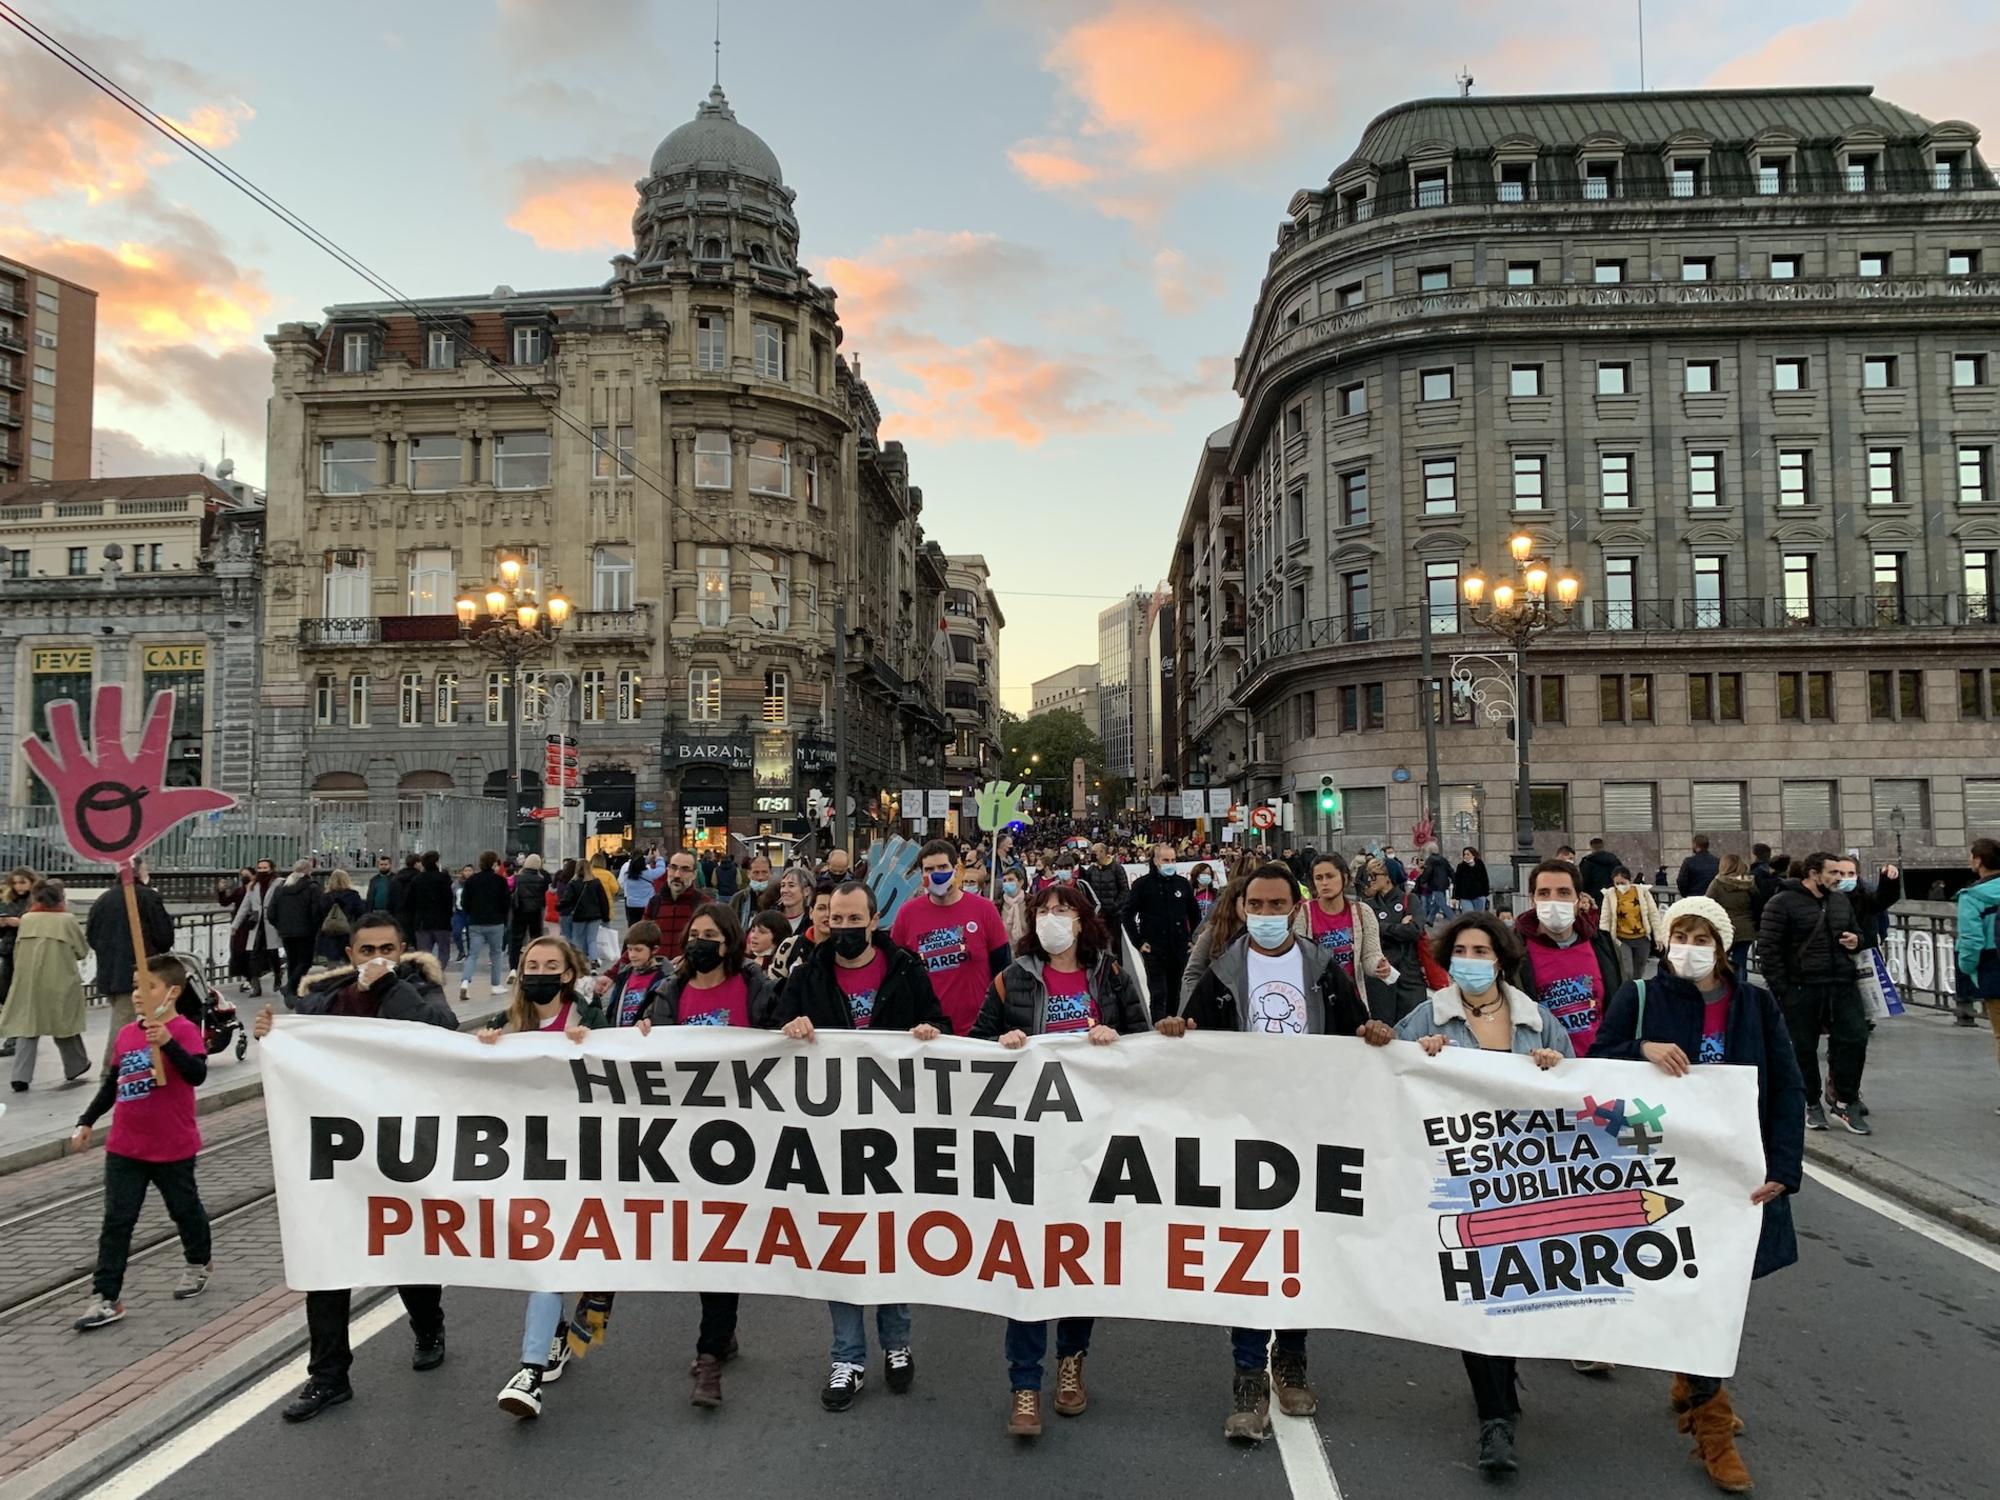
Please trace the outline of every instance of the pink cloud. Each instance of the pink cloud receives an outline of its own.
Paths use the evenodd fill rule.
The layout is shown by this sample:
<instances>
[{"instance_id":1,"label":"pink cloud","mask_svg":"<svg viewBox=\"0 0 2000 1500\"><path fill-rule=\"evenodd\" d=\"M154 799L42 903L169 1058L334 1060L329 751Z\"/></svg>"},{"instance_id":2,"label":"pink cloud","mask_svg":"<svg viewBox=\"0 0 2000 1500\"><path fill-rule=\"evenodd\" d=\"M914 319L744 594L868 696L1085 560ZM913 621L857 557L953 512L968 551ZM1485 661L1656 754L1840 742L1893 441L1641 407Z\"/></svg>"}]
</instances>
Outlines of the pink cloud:
<instances>
[{"instance_id":1,"label":"pink cloud","mask_svg":"<svg viewBox=\"0 0 2000 1500\"><path fill-rule=\"evenodd\" d=\"M1024 142L1008 151L1008 160L1018 175L1036 187L1049 190L1076 188L1097 181L1102 175L1100 169L1078 159L1064 142L1042 143Z\"/></svg>"},{"instance_id":2,"label":"pink cloud","mask_svg":"<svg viewBox=\"0 0 2000 1500\"><path fill-rule=\"evenodd\" d=\"M1993 77L2000 72L2000 46L1991 45L1993 12L1984 0L1855 0L1841 14L1784 28L1759 47L1723 64L1705 81L1711 87L1763 87L1873 81L1880 96L1930 119L1960 118L1975 122L1990 110ZM1973 45L1950 47L1939 40L1956 36Z\"/></svg>"},{"instance_id":3,"label":"pink cloud","mask_svg":"<svg viewBox=\"0 0 2000 1500\"><path fill-rule=\"evenodd\" d=\"M824 280L840 294L839 308L843 328L850 338L866 338L894 320L905 318L921 306L975 312L983 300L1016 292L1046 271L1041 252L989 232L923 229L885 237L857 257L831 257L823 264Z\"/></svg>"},{"instance_id":4,"label":"pink cloud","mask_svg":"<svg viewBox=\"0 0 2000 1500\"><path fill-rule=\"evenodd\" d=\"M641 172L636 162L610 164L580 161L532 161L517 167L515 204L505 219L507 226L529 237L539 248L565 252L629 249L632 243L632 221L638 199L634 184Z\"/></svg>"},{"instance_id":5,"label":"pink cloud","mask_svg":"<svg viewBox=\"0 0 2000 1500\"><path fill-rule=\"evenodd\" d=\"M1102 381L1098 371L1085 363L988 337L955 346L919 336L904 336L891 341L886 351L903 380L877 387L885 409L885 432L898 438L934 442L997 440L1034 448L1053 434L1108 431L1131 424L1131 416L1116 403L1097 394Z\"/></svg>"},{"instance_id":6,"label":"pink cloud","mask_svg":"<svg viewBox=\"0 0 2000 1500\"><path fill-rule=\"evenodd\" d=\"M1167 246L1156 252L1152 260L1153 288L1163 308L1172 315L1184 316L1192 312L1202 303L1220 294L1223 286L1222 276L1211 266L1191 263L1184 252Z\"/></svg>"}]
</instances>

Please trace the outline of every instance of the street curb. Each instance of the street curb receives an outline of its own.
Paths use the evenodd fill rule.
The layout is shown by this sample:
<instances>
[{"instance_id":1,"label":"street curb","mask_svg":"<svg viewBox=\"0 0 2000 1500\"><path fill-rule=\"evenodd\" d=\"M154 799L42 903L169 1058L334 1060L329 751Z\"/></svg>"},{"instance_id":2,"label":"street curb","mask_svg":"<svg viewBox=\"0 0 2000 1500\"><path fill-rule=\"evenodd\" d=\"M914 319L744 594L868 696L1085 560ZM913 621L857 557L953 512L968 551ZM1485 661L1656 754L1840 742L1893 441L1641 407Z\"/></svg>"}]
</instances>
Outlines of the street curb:
<instances>
[{"instance_id":1,"label":"street curb","mask_svg":"<svg viewBox=\"0 0 2000 1500\"><path fill-rule=\"evenodd\" d=\"M1844 1147L1844 1143L1809 1132L1805 1144L1805 1155L1817 1163L1987 1243L2000 1246L2000 1208L1907 1168L1897 1167L1872 1154Z\"/></svg>"},{"instance_id":2,"label":"street curb","mask_svg":"<svg viewBox=\"0 0 2000 1500\"><path fill-rule=\"evenodd\" d=\"M275 1371L307 1348L310 1339L302 1318L295 1311L195 1369L193 1377L174 1384L86 1432L29 1469L0 1484L0 1500L66 1500L89 1493L98 1483L171 1433ZM351 1316L358 1317L382 1302L394 1288L377 1288L354 1296Z\"/></svg>"}]
</instances>

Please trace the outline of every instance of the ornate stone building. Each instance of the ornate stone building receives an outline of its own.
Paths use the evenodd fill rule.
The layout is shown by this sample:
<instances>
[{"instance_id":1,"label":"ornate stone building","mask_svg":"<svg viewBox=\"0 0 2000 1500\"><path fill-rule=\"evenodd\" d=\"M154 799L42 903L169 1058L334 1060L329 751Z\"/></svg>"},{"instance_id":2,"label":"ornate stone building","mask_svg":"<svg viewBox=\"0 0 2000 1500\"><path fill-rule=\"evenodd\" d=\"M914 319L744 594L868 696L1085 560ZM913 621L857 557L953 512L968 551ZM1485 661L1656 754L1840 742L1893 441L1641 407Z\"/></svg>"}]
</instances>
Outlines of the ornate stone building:
<instances>
[{"instance_id":1,"label":"ornate stone building","mask_svg":"<svg viewBox=\"0 0 2000 1500\"><path fill-rule=\"evenodd\" d=\"M786 837L813 789L831 790L835 611L846 606L850 782L863 828L950 738L930 633L945 583L901 445L879 441L879 409L857 370L841 357L835 294L799 263L794 197L769 146L738 122L719 88L659 146L637 194L633 254L617 256L601 286L330 308L322 324L286 324L269 340L276 357L264 719L272 759L298 795L388 797L436 788L504 794L506 685L495 663L462 643L452 601L512 556L544 596L561 587L576 611L553 649L522 669L524 803L538 802L552 673L564 674L581 765L586 832L611 843L692 838L703 846Z\"/></svg>"},{"instance_id":2,"label":"ornate stone building","mask_svg":"<svg viewBox=\"0 0 2000 1500\"><path fill-rule=\"evenodd\" d=\"M1325 187L1293 197L1236 367L1241 417L1205 442L1173 559L1188 759L1242 796L1296 798L1299 842L1332 840L1315 807L1322 776L1345 792L1343 845L1410 836L1425 780L1424 714L1436 726L1446 841L1512 846L1514 754L1506 728L1442 686L1455 656L1506 648L1463 608L1462 577L1504 568L1514 532L1583 581L1575 619L1529 648L1533 820L1542 850L1600 833L1633 863L1674 862L1697 831L1724 847L1830 845L1960 864L1967 834L2000 830L2000 782L1987 749L2000 718L2000 495L2000 196L1970 124L1929 121L1858 88L1412 101L1378 116ZM1425 622L1437 651L1428 684L1418 663Z\"/></svg>"}]
</instances>

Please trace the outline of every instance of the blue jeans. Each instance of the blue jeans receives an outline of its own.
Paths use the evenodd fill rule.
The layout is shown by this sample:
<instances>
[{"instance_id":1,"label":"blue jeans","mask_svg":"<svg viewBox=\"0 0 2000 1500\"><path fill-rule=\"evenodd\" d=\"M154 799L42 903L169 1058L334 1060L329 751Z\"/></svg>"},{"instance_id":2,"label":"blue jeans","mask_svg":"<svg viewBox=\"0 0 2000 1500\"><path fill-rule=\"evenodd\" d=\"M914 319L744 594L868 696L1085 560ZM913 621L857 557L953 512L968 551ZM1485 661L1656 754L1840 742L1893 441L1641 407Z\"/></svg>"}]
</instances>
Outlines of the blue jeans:
<instances>
[{"instance_id":1,"label":"blue jeans","mask_svg":"<svg viewBox=\"0 0 2000 1500\"><path fill-rule=\"evenodd\" d=\"M562 1294L546 1292L529 1293L523 1330L521 1360L523 1364L541 1366L546 1363L554 1336L563 1319L564 1299Z\"/></svg>"},{"instance_id":2,"label":"blue jeans","mask_svg":"<svg viewBox=\"0 0 2000 1500\"><path fill-rule=\"evenodd\" d=\"M506 927L502 924L472 925L467 928L468 944L461 977L461 985L469 985L475 974L480 948L487 948L489 955L491 983L496 988L503 983L506 970Z\"/></svg>"},{"instance_id":3,"label":"blue jeans","mask_svg":"<svg viewBox=\"0 0 2000 1500\"><path fill-rule=\"evenodd\" d=\"M1448 916L1450 899L1447 892L1437 891L1429 891L1424 894L1423 899L1424 912L1427 920L1434 923Z\"/></svg>"},{"instance_id":4,"label":"blue jeans","mask_svg":"<svg viewBox=\"0 0 2000 1500\"><path fill-rule=\"evenodd\" d=\"M828 1305L833 1325L832 1362L865 1365L868 1357L866 1309L859 1305L831 1301ZM883 1351L909 1348L911 1334L911 1317L907 1304L880 1304L875 1309L878 1340Z\"/></svg>"},{"instance_id":5,"label":"blue jeans","mask_svg":"<svg viewBox=\"0 0 2000 1500\"><path fill-rule=\"evenodd\" d=\"M1489 910L1491 902L1489 897L1469 897L1463 899L1462 904L1464 910L1482 912Z\"/></svg>"},{"instance_id":6,"label":"blue jeans","mask_svg":"<svg viewBox=\"0 0 2000 1500\"><path fill-rule=\"evenodd\" d=\"M456 909L453 913L451 931L454 955L461 958L468 952L468 936L469 924L463 911Z\"/></svg>"},{"instance_id":7,"label":"blue jeans","mask_svg":"<svg viewBox=\"0 0 2000 1500\"><path fill-rule=\"evenodd\" d=\"M595 942L604 925L603 921L583 921L570 924L573 935L568 939L584 956L589 963L595 964Z\"/></svg>"},{"instance_id":8,"label":"blue jeans","mask_svg":"<svg viewBox=\"0 0 2000 1500\"><path fill-rule=\"evenodd\" d=\"M1268 1362L1268 1348L1274 1336L1271 1330L1232 1328L1230 1332L1234 1362L1237 1369L1244 1371L1264 1369ZM1280 1351L1305 1355L1306 1332L1302 1330L1280 1330L1275 1333L1276 1346Z\"/></svg>"},{"instance_id":9,"label":"blue jeans","mask_svg":"<svg viewBox=\"0 0 2000 1500\"><path fill-rule=\"evenodd\" d=\"M577 946L575 938L575 925L572 918L567 915L560 915L559 920L559 935L564 942Z\"/></svg>"},{"instance_id":10,"label":"blue jeans","mask_svg":"<svg viewBox=\"0 0 2000 1500\"><path fill-rule=\"evenodd\" d=\"M1043 1380L1043 1361L1047 1350L1048 1326L1047 1322L1025 1322L1009 1319L1005 1327L1004 1350L1009 1365L1010 1389L1040 1391ZM1057 1358L1061 1359L1087 1352L1094 1323L1094 1318L1062 1318L1056 1324Z\"/></svg>"}]
</instances>

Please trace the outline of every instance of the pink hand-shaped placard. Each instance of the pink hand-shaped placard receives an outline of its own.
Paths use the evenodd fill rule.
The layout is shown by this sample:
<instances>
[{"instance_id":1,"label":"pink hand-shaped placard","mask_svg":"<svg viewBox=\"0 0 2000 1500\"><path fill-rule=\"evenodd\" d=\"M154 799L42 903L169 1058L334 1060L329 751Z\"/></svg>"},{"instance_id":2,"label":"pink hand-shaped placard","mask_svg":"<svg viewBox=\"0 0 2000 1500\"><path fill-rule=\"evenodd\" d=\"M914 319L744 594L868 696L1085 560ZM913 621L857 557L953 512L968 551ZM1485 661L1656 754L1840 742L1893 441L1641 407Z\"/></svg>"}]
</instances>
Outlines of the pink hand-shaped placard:
<instances>
[{"instance_id":1,"label":"pink hand-shaped placard","mask_svg":"<svg viewBox=\"0 0 2000 1500\"><path fill-rule=\"evenodd\" d=\"M70 846L83 861L124 866L176 824L193 815L234 805L232 796L205 787L167 788L163 783L176 694L168 690L156 693L150 702L137 756L127 754L122 733L122 686L106 684L95 689L93 709L95 756L83 745L75 702L65 699L48 705L49 742L30 737L21 743L25 757L52 793Z\"/></svg>"}]
</instances>

